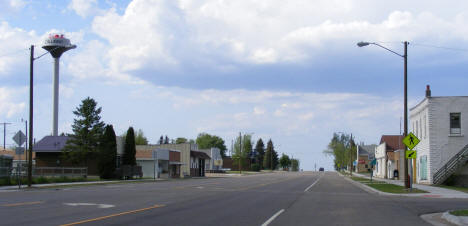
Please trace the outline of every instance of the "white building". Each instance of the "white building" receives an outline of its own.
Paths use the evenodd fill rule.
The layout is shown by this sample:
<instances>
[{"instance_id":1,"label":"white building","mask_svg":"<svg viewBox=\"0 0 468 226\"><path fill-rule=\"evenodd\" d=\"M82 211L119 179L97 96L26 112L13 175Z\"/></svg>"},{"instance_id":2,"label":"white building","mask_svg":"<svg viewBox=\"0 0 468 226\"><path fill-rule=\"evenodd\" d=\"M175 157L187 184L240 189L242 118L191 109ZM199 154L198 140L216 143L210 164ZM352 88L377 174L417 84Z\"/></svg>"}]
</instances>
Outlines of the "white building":
<instances>
[{"instance_id":1,"label":"white building","mask_svg":"<svg viewBox=\"0 0 468 226\"><path fill-rule=\"evenodd\" d=\"M403 178L401 177L403 162L403 152L404 146L402 142L403 136L401 135L382 135L379 145L375 148L375 152L376 164L373 172L375 177L383 178L394 179L394 177Z\"/></svg>"},{"instance_id":2,"label":"white building","mask_svg":"<svg viewBox=\"0 0 468 226\"><path fill-rule=\"evenodd\" d=\"M221 154L221 152L219 148L209 148L211 149L206 149L198 150L205 153L211 158L210 160L205 162L205 170L220 170L222 169L223 161Z\"/></svg>"},{"instance_id":3,"label":"white building","mask_svg":"<svg viewBox=\"0 0 468 226\"><path fill-rule=\"evenodd\" d=\"M413 149L417 151L416 168L416 178L418 183L426 183L430 184L437 183L442 183L450 174L463 172L463 164L466 169L466 158L462 163L453 165L459 161L453 158L458 154L463 152L464 148L468 143L468 137L464 135L468 130L468 120L465 119L468 117L468 96L438 97L432 97L430 87L427 85L426 94L426 98L414 107L410 109L410 119L411 131L420 139L420 143Z\"/></svg>"}]
</instances>

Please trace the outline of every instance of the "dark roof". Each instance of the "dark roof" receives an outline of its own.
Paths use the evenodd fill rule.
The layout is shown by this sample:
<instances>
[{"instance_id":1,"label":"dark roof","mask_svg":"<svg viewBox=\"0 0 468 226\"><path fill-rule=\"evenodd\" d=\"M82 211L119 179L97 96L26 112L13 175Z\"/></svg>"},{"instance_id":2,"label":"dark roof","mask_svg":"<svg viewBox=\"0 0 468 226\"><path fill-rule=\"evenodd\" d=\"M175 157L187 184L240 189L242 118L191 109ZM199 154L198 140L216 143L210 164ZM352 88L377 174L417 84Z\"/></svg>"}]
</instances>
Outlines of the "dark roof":
<instances>
[{"instance_id":1,"label":"dark roof","mask_svg":"<svg viewBox=\"0 0 468 226\"><path fill-rule=\"evenodd\" d=\"M66 136L46 136L43 138L38 142L34 145L33 150L36 152L61 152L70 137Z\"/></svg>"},{"instance_id":2,"label":"dark roof","mask_svg":"<svg viewBox=\"0 0 468 226\"><path fill-rule=\"evenodd\" d=\"M203 152L195 151L191 150L190 152L190 156L195 157L206 159L211 159L207 154Z\"/></svg>"},{"instance_id":3,"label":"dark roof","mask_svg":"<svg viewBox=\"0 0 468 226\"><path fill-rule=\"evenodd\" d=\"M402 143L403 137L404 139L403 135L382 135L380 142L380 144L381 144L385 142L387 151L393 151L400 150L405 148L404 144Z\"/></svg>"},{"instance_id":4,"label":"dark roof","mask_svg":"<svg viewBox=\"0 0 468 226\"><path fill-rule=\"evenodd\" d=\"M366 155L370 158L373 158L374 156L375 148L378 146L374 144L370 145L358 145L359 147L359 155Z\"/></svg>"}]
</instances>

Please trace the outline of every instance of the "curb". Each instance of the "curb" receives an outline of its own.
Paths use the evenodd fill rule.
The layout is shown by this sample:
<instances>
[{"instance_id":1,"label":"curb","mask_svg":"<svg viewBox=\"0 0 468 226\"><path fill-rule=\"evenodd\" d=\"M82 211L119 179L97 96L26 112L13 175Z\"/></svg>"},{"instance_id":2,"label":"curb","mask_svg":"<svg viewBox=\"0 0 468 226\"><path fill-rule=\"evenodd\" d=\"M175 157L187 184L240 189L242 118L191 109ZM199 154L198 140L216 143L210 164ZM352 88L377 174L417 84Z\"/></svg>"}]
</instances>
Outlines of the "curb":
<instances>
[{"instance_id":1,"label":"curb","mask_svg":"<svg viewBox=\"0 0 468 226\"><path fill-rule=\"evenodd\" d=\"M135 181L141 182L162 181L166 181L166 179L160 179L156 180L150 179L143 179L141 180L120 180L104 181L84 182L79 182L59 183L35 184L30 187L32 188L27 188L29 187L23 185L21 189L19 189L17 185L12 186L0 187L0 191L18 191L28 189L33 189L48 188L53 187L68 186L72 186L77 185L75 186L84 185L94 185L109 184L130 182L137 182Z\"/></svg>"},{"instance_id":2,"label":"curb","mask_svg":"<svg viewBox=\"0 0 468 226\"><path fill-rule=\"evenodd\" d=\"M429 197L424 197L419 194L398 194L383 192L368 186L364 184L353 180L340 174L339 175L341 176L346 180L361 188L366 191L370 193L373 193L384 196L390 196L409 197L416 197L427 198ZM428 193L420 193L423 194L430 194L430 192Z\"/></svg>"},{"instance_id":3,"label":"curb","mask_svg":"<svg viewBox=\"0 0 468 226\"><path fill-rule=\"evenodd\" d=\"M468 225L468 217L462 216L456 216L449 213L452 210L448 211L447 211L442 214L442 218L453 224L461 226L464 225Z\"/></svg>"}]
</instances>

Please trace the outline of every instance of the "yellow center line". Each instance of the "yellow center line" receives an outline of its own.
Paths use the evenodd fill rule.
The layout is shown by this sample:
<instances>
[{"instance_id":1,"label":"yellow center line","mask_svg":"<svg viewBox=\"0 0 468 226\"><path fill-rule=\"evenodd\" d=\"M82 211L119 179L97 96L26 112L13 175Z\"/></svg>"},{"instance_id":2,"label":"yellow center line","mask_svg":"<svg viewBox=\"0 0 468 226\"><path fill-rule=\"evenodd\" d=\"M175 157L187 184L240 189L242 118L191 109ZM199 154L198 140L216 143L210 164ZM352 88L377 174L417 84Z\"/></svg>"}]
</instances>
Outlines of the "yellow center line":
<instances>
[{"instance_id":1,"label":"yellow center line","mask_svg":"<svg viewBox=\"0 0 468 226\"><path fill-rule=\"evenodd\" d=\"M140 212L148 210L158 208L166 206L164 205L156 205L149 207L135 210L123 212L105 216L95 218L71 223L60 225L63 226L68 226L81 224L90 222L102 220L113 217Z\"/></svg>"},{"instance_id":2,"label":"yellow center line","mask_svg":"<svg viewBox=\"0 0 468 226\"><path fill-rule=\"evenodd\" d=\"M18 206L29 205L40 204L44 202L42 201L37 201L33 202L28 202L18 203L4 204L0 206L7 207L13 207Z\"/></svg>"}]
</instances>

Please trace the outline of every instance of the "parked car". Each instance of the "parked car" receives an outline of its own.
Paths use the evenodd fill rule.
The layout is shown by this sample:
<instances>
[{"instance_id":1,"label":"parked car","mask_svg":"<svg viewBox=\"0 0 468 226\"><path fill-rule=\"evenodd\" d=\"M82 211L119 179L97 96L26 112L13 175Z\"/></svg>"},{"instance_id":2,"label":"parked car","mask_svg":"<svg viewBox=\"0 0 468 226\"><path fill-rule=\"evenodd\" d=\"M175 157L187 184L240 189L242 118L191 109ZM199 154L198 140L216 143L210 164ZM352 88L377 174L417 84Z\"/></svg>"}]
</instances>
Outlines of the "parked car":
<instances>
[{"instance_id":1,"label":"parked car","mask_svg":"<svg viewBox=\"0 0 468 226\"><path fill-rule=\"evenodd\" d=\"M324 171L324 169L325 168L321 167L320 166L319 171Z\"/></svg>"}]
</instances>

